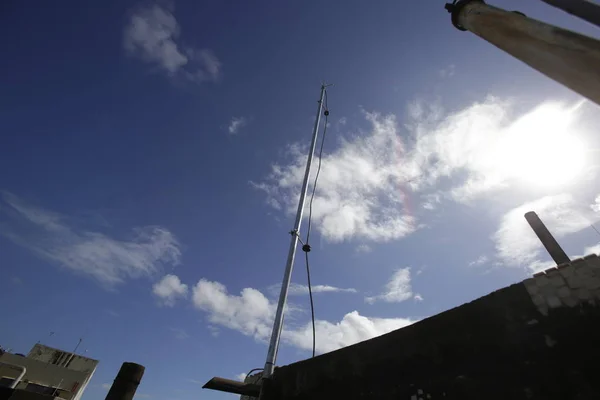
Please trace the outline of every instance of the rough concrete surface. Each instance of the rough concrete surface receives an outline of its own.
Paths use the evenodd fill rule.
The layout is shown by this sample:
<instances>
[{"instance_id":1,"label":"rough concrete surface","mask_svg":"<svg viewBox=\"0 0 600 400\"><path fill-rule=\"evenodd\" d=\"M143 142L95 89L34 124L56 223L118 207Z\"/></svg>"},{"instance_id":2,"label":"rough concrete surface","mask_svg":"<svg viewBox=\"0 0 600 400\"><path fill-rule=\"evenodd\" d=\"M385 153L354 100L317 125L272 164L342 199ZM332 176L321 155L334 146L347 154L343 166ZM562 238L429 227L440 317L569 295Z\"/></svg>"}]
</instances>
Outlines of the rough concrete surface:
<instances>
[{"instance_id":1,"label":"rough concrete surface","mask_svg":"<svg viewBox=\"0 0 600 400\"><path fill-rule=\"evenodd\" d=\"M589 256L547 271L521 283L499 290L477 300L374 339L277 369L272 379L265 382L262 400L337 399L385 399L420 400L429 399L494 400L537 399L541 400L600 399L600 380L597 366L600 361L600 259L596 256Z\"/></svg>"}]
</instances>

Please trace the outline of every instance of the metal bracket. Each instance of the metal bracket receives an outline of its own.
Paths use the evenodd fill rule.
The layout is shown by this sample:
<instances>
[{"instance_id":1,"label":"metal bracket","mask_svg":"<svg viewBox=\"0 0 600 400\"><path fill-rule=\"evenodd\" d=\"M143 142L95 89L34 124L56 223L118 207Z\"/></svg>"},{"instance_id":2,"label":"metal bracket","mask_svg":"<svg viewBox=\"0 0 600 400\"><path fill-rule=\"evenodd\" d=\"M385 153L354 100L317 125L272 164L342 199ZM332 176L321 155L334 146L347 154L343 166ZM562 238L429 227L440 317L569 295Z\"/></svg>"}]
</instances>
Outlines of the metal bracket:
<instances>
[{"instance_id":1,"label":"metal bracket","mask_svg":"<svg viewBox=\"0 0 600 400\"><path fill-rule=\"evenodd\" d=\"M445 8L451 15L452 24L458 29L462 31L468 30L461 25L460 25L458 17L464 6L472 2L486 3L484 0L456 0L452 3L445 4Z\"/></svg>"}]
</instances>

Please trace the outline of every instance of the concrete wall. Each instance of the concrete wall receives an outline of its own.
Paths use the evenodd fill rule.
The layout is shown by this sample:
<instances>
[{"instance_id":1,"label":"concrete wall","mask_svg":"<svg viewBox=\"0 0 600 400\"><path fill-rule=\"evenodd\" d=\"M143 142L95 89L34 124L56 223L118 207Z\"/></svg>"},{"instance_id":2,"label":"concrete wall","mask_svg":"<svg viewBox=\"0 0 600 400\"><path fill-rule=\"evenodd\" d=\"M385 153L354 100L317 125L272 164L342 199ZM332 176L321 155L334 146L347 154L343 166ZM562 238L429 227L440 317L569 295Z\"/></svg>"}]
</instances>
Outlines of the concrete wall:
<instances>
[{"instance_id":1,"label":"concrete wall","mask_svg":"<svg viewBox=\"0 0 600 400\"><path fill-rule=\"evenodd\" d=\"M265 383L264 400L334 399L423 400L427 399L494 400L522 399L537 400L600 399L600 380L597 373L600 360L600 262L597 256L590 256L550 270L524 282L499 290L472 302L374 339L311 359L276 369L273 379Z\"/></svg>"},{"instance_id":2,"label":"concrete wall","mask_svg":"<svg viewBox=\"0 0 600 400\"><path fill-rule=\"evenodd\" d=\"M71 370L80 371L91 373L94 371L99 361L79 355L78 355L58 349L46 346L38 343L39 344L34 345L27 356L29 358L41 361L45 363L49 363L65 367Z\"/></svg>"},{"instance_id":3,"label":"concrete wall","mask_svg":"<svg viewBox=\"0 0 600 400\"><path fill-rule=\"evenodd\" d=\"M88 382L91 376L91 372L76 371L30 358L9 353L5 353L0 357L0 361L15 365L19 365L24 366L27 370L23 379L17 387L19 389L25 389L28 383L33 383L44 386L63 389L60 393L60 397L71 399L80 397ZM18 371L4 366L0 366L0 376L13 377L18 376Z\"/></svg>"}]
</instances>

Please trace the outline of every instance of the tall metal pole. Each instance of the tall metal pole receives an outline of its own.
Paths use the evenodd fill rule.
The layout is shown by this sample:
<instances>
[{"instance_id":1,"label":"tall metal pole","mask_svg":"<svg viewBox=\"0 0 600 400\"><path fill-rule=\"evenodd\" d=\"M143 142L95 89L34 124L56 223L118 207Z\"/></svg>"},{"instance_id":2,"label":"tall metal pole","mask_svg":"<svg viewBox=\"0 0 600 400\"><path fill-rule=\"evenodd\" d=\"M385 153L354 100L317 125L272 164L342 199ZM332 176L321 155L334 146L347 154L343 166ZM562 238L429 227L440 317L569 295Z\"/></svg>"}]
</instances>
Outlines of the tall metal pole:
<instances>
[{"instance_id":1,"label":"tall metal pole","mask_svg":"<svg viewBox=\"0 0 600 400\"><path fill-rule=\"evenodd\" d=\"M600 26L600 4L596 4L589 0L542 0L544 2L582 19L590 23Z\"/></svg>"},{"instance_id":2,"label":"tall metal pole","mask_svg":"<svg viewBox=\"0 0 600 400\"><path fill-rule=\"evenodd\" d=\"M482 0L459 0L458 2L446 5L446 9L451 13L454 26L463 31L468 30L520 60L554 80L600 105L600 41L589 37L529 18L518 12L510 12L488 5Z\"/></svg>"},{"instance_id":3,"label":"tall metal pole","mask_svg":"<svg viewBox=\"0 0 600 400\"><path fill-rule=\"evenodd\" d=\"M307 191L311 166L316 145L319 125L320 121L324 95L327 85L322 84L315 122L313 130L312 140L307 160L305 175L302 184L297 212L294 227L291 232L291 241L278 303L271 337L266 361L263 373L263 377L268 377L272 375L275 365L283 323L284 313L291 277L298 241L298 237L302 219Z\"/></svg>"}]
</instances>

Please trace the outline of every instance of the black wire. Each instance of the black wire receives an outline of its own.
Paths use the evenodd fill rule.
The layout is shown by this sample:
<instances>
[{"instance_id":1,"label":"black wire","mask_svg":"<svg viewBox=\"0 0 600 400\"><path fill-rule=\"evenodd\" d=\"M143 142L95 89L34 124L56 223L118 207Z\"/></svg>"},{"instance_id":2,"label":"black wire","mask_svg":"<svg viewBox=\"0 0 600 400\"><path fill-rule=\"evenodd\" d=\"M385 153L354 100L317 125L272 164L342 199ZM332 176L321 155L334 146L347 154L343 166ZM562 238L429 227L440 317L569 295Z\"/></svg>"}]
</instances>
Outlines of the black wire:
<instances>
[{"instance_id":1,"label":"black wire","mask_svg":"<svg viewBox=\"0 0 600 400\"><path fill-rule=\"evenodd\" d=\"M319 160L309 204L309 214L306 239L306 245L308 245L311 231L312 223L312 217L313 203L317 185L322 163L323 149L327 131L329 110L328 112L327 90L324 91L325 102L324 107L325 113L325 123L319 153ZM315 357L316 349L316 332L315 319L314 306L310 274L310 270L308 252L310 251L310 247L308 246L308 251L305 250L305 257L309 295L310 301L313 337L312 352L312 357Z\"/></svg>"},{"instance_id":2,"label":"black wire","mask_svg":"<svg viewBox=\"0 0 600 400\"><path fill-rule=\"evenodd\" d=\"M309 293L310 303L311 309L312 327L313 333L312 356L314 359L316 348L316 332L315 321L314 306L311 285L310 272L309 263L308 252L305 252L306 268Z\"/></svg>"},{"instance_id":3,"label":"black wire","mask_svg":"<svg viewBox=\"0 0 600 400\"><path fill-rule=\"evenodd\" d=\"M320 173L322 162L322 157L324 144L327 131L328 119L328 115L325 115L325 124L321 144L319 152L319 157L318 166L316 174L312 192L311 197L309 204L309 214L307 231L306 242L308 245L311 231L312 219L312 212L313 202L316 190L318 180ZM325 105L324 109L328 112L327 99L327 93L326 89L324 93L325 97Z\"/></svg>"},{"instance_id":4,"label":"black wire","mask_svg":"<svg viewBox=\"0 0 600 400\"><path fill-rule=\"evenodd\" d=\"M600 231L598 231L598 229L593 225L595 224L590 224L590 226L600 237Z\"/></svg>"},{"instance_id":5,"label":"black wire","mask_svg":"<svg viewBox=\"0 0 600 400\"><path fill-rule=\"evenodd\" d=\"M255 368L251 370L246 374L246 378L248 378L251 374L252 372L257 371L262 371L265 369L263 368ZM262 380L262 377L261 378Z\"/></svg>"}]
</instances>

